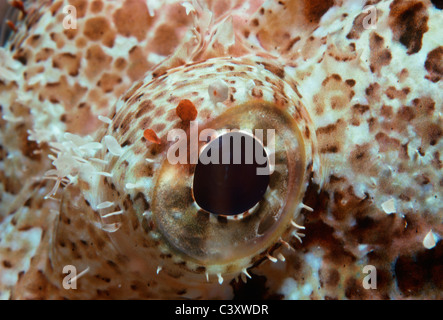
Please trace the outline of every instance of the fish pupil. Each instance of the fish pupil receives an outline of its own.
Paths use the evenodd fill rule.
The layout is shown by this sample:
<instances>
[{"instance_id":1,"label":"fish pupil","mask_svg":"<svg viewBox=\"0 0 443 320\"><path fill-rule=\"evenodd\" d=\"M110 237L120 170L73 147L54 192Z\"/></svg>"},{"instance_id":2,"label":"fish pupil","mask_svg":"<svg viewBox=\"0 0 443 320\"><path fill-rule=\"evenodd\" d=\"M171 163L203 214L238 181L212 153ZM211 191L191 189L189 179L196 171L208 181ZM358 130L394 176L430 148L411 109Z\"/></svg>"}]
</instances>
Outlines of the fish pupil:
<instances>
[{"instance_id":1,"label":"fish pupil","mask_svg":"<svg viewBox=\"0 0 443 320\"><path fill-rule=\"evenodd\" d=\"M200 155L194 174L193 189L194 199L201 208L213 214L232 215L236 215L247 211L255 206L263 197L268 187L270 178L268 174L259 174L256 169L268 167L268 159L266 151L261 143L251 135L240 132L232 132L220 136L205 146ZM208 164L208 158L212 159Z\"/></svg>"}]
</instances>

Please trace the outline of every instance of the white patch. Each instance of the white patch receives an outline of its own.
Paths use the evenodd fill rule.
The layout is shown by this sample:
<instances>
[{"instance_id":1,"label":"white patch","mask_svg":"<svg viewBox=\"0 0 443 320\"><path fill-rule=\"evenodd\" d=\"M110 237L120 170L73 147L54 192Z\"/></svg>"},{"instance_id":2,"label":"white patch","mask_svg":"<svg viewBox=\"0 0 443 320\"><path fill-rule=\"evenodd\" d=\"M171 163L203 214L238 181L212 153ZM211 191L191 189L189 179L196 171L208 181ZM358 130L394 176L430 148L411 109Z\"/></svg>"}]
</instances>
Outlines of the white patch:
<instances>
[{"instance_id":1,"label":"white patch","mask_svg":"<svg viewBox=\"0 0 443 320\"><path fill-rule=\"evenodd\" d=\"M153 0L146 0L149 13L150 16L153 17L155 16L155 11L157 11L161 6L163 1Z\"/></svg>"},{"instance_id":2,"label":"white patch","mask_svg":"<svg viewBox=\"0 0 443 320\"><path fill-rule=\"evenodd\" d=\"M381 204L382 208L387 214L391 214L396 212L395 203L395 202L394 198L392 198Z\"/></svg>"},{"instance_id":3,"label":"white patch","mask_svg":"<svg viewBox=\"0 0 443 320\"><path fill-rule=\"evenodd\" d=\"M286 299L290 300L294 300L309 299L309 297L312 293L313 291L312 286L310 283L306 283L302 286L301 286L292 278L287 278L284 282L281 289L281 293L285 296Z\"/></svg>"},{"instance_id":4,"label":"white patch","mask_svg":"<svg viewBox=\"0 0 443 320\"><path fill-rule=\"evenodd\" d=\"M105 143L110 153L117 156L121 156L123 154L123 150L122 148L117 141L113 136L108 135L104 137Z\"/></svg>"},{"instance_id":5,"label":"white patch","mask_svg":"<svg viewBox=\"0 0 443 320\"><path fill-rule=\"evenodd\" d=\"M122 226L118 223L114 223L112 224L106 224L101 226L101 229L104 231L111 233L116 232Z\"/></svg>"},{"instance_id":6,"label":"white patch","mask_svg":"<svg viewBox=\"0 0 443 320\"><path fill-rule=\"evenodd\" d=\"M107 218L109 217L123 214L125 212L122 210L114 212L101 216L103 217L101 218Z\"/></svg>"},{"instance_id":7,"label":"white patch","mask_svg":"<svg viewBox=\"0 0 443 320\"><path fill-rule=\"evenodd\" d=\"M195 12L195 9L193 5L189 2L184 2L181 4L186 10L186 14L188 15L192 12L196 13Z\"/></svg>"},{"instance_id":8,"label":"white patch","mask_svg":"<svg viewBox=\"0 0 443 320\"><path fill-rule=\"evenodd\" d=\"M434 248L438 239L432 231L433 230L430 230L425 237L423 241L423 245L426 249L430 249Z\"/></svg>"},{"instance_id":9,"label":"white patch","mask_svg":"<svg viewBox=\"0 0 443 320\"><path fill-rule=\"evenodd\" d=\"M130 190L131 189L136 189L137 187L137 185L132 183L127 183L125 187Z\"/></svg>"},{"instance_id":10,"label":"white patch","mask_svg":"<svg viewBox=\"0 0 443 320\"><path fill-rule=\"evenodd\" d=\"M218 27L217 38L218 42L224 45L225 49L229 48L235 44L235 35L233 26L232 17L231 17L220 23L222 24Z\"/></svg>"},{"instance_id":11,"label":"white patch","mask_svg":"<svg viewBox=\"0 0 443 320\"><path fill-rule=\"evenodd\" d=\"M108 208L114 205L114 203L113 202L105 201L107 202L100 203L97 207L97 209L103 209Z\"/></svg>"},{"instance_id":12,"label":"white patch","mask_svg":"<svg viewBox=\"0 0 443 320\"><path fill-rule=\"evenodd\" d=\"M311 296L315 288L320 287L320 283L318 275L322 262L322 258L315 255L311 253L305 254L305 261L307 265L311 268L311 279L304 279L305 283L303 285L299 283L290 277L286 278L279 292L284 295L286 299L293 300L307 299L311 299Z\"/></svg>"},{"instance_id":13,"label":"white patch","mask_svg":"<svg viewBox=\"0 0 443 320\"><path fill-rule=\"evenodd\" d=\"M227 84L224 81L220 80L216 80L216 81L210 84L208 88L209 97L214 104L225 101L228 98L229 94L229 88Z\"/></svg>"},{"instance_id":14,"label":"white patch","mask_svg":"<svg viewBox=\"0 0 443 320\"><path fill-rule=\"evenodd\" d=\"M104 116L99 115L98 118L99 120L107 124L111 124L112 122L113 121L109 118Z\"/></svg>"},{"instance_id":15,"label":"white patch","mask_svg":"<svg viewBox=\"0 0 443 320\"><path fill-rule=\"evenodd\" d=\"M148 56L148 61L151 63L156 65L162 62L165 58L165 56L159 55L151 52Z\"/></svg>"}]
</instances>

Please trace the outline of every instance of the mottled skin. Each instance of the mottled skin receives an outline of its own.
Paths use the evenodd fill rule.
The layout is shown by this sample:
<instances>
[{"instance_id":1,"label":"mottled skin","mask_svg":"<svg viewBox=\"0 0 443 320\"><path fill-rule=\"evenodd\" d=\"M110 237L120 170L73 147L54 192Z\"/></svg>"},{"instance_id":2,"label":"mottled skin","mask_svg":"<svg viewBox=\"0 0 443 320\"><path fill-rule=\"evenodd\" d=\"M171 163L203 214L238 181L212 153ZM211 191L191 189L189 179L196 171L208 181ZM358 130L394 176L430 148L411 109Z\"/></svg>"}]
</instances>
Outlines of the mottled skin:
<instances>
[{"instance_id":1,"label":"mottled skin","mask_svg":"<svg viewBox=\"0 0 443 320\"><path fill-rule=\"evenodd\" d=\"M168 1L151 16L144 1L109 2L80 1L26 2L27 15L1 55L0 66L0 148L0 296L5 299L80 298L229 298L233 297L337 299L442 298L442 242L427 250L422 241L431 229L440 238L443 232L442 113L442 12L438 1L244 1L208 1L187 14L180 2ZM237 125L249 127L274 125L281 143L276 174L256 216L264 217L277 207L283 214L276 224L256 222L265 235L250 252L248 243L237 236L248 233L248 223L213 218L194 211L189 194L193 166L169 170L165 165L168 132L174 128L188 129L174 110L182 99L192 100L197 109L199 126L219 129ZM193 249L209 248L210 228L220 228L223 241L231 241L231 258L222 263L192 256ZM78 280L78 290L64 290L62 269L68 263L88 272ZM218 79L229 86L229 98L219 105L209 99L207 87ZM180 232L165 233L162 223L170 205L188 217L177 222ZM69 2L78 8L78 30L62 30L63 6ZM377 290L363 289L363 267L369 263L377 268ZM377 28L363 29L364 5L377 6ZM124 151L116 156L105 143L105 136L114 136ZM199 235L198 241L178 251L173 240ZM290 235L296 229L289 220L305 225L303 244ZM52 199L43 199L52 191L55 182L43 177L66 178ZM143 138L144 129L154 130L163 143L158 145ZM235 280L245 267L252 278L245 284ZM382 205L393 198L395 212L388 215ZM107 200L114 205L102 210L96 207ZM97 115L109 116L111 123L99 122ZM296 179L298 188L286 188L287 182ZM281 253L286 261L270 262ZM104 218L105 214L120 211L124 213ZM284 141L298 142L288 147ZM218 273L225 279L220 286ZM306 164L296 169L294 163ZM311 213L302 203L314 209Z\"/></svg>"}]
</instances>

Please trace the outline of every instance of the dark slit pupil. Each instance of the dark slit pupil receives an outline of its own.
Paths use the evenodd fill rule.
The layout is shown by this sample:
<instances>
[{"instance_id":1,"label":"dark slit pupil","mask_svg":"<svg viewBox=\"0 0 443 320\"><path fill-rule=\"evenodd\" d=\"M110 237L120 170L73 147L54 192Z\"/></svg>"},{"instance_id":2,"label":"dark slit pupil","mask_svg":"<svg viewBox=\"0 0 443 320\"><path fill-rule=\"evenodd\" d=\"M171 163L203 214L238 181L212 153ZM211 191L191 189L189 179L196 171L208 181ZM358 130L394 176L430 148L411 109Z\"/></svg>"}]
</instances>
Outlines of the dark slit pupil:
<instances>
[{"instance_id":1,"label":"dark slit pupil","mask_svg":"<svg viewBox=\"0 0 443 320\"><path fill-rule=\"evenodd\" d=\"M194 197L198 205L205 210L215 214L234 215L242 213L254 207L262 198L269 184L269 175L257 174L257 168L266 168L268 163L266 152L260 142L251 136L240 132L224 134L208 144L201 154L195 170L193 186ZM208 159L213 160L208 164Z\"/></svg>"}]
</instances>

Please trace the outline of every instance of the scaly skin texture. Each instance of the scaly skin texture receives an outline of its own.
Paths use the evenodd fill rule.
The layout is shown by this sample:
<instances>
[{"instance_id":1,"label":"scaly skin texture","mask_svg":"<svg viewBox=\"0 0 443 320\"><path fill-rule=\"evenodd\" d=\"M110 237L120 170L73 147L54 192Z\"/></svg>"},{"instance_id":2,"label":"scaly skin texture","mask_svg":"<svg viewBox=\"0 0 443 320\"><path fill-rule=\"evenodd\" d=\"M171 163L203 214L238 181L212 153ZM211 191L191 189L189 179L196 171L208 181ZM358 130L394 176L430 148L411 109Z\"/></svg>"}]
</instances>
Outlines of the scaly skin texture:
<instances>
[{"instance_id":1,"label":"scaly skin texture","mask_svg":"<svg viewBox=\"0 0 443 320\"><path fill-rule=\"evenodd\" d=\"M43 299L212 298L361 299L442 298L442 256L443 180L441 152L443 146L442 107L442 11L438 1L199 1L182 6L180 1L164 1L160 6L154 1L69 1L25 1L26 16L16 24L18 30L0 52L0 297L6 299ZM276 172L257 212L240 220L218 219L197 209L191 197L193 166L169 167L166 159L170 129L191 130L175 113L179 101L189 98L197 108L199 128L275 128L277 133ZM74 265L78 271L88 270L77 282L77 289L65 290L62 285L65 265ZM77 8L77 30L63 30L63 7L69 3ZM208 87L221 80L230 92L225 100L218 103L208 94ZM377 289L367 290L363 287L364 265L377 267ZM365 4L378 9L375 29L364 29ZM223 245L230 258L208 258L219 242ZM143 130L152 129L161 140L161 145L145 140ZM423 241L430 230L437 243L432 249L425 248ZM305 226L302 244L292 234L300 230L290 222ZM278 213L272 221L267 218L273 211ZM255 246L242 238L256 239Z\"/></svg>"}]
</instances>

